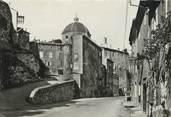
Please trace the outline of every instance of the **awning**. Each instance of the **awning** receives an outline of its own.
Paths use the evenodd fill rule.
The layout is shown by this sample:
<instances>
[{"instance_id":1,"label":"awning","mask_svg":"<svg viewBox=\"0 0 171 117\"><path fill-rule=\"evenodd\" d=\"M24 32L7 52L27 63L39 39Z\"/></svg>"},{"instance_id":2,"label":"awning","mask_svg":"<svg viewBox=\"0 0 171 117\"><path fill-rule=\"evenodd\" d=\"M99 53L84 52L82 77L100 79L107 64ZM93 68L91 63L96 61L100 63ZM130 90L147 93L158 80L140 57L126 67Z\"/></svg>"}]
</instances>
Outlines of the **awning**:
<instances>
[{"instance_id":1,"label":"awning","mask_svg":"<svg viewBox=\"0 0 171 117\"><path fill-rule=\"evenodd\" d=\"M137 13L136 18L133 20L131 29L130 33L129 38L130 45L132 45L132 44L136 39L139 33L140 29L144 16L147 9L146 7L143 7L139 5L139 7Z\"/></svg>"},{"instance_id":2,"label":"awning","mask_svg":"<svg viewBox=\"0 0 171 117\"><path fill-rule=\"evenodd\" d=\"M139 6L136 17L135 22L135 26L137 30L137 34L139 34L139 33L141 26L142 23L144 18L145 13L147 9L148 8L144 7Z\"/></svg>"},{"instance_id":3,"label":"awning","mask_svg":"<svg viewBox=\"0 0 171 117\"><path fill-rule=\"evenodd\" d=\"M135 18L132 22L132 25L129 37L129 42L131 46L132 44L136 39L136 31L135 22Z\"/></svg>"},{"instance_id":4,"label":"awning","mask_svg":"<svg viewBox=\"0 0 171 117\"><path fill-rule=\"evenodd\" d=\"M149 10L149 26L151 23L152 18L155 18L156 14L155 15L156 9L159 5L160 4L160 0L140 0L140 1L139 5L143 7L147 7Z\"/></svg>"},{"instance_id":5,"label":"awning","mask_svg":"<svg viewBox=\"0 0 171 117\"><path fill-rule=\"evenodd\" d=\"M156 9L159 5L160 4L160 0L140 0L140 1L136 17L133 21L130 33L129 38L130 45L132 45L132 44L136 39L137 35L138 36L141 26L141 25L143 21L146 10L149 9L149 19L148 17L149 21L149 26L151 23L152 18L155 18L155 15Z\"/></svg>"},{"instance_id":6,"label":"awning","mask_svg":"<svg viewBox=\"0 0 171 117\"><path fill-rule=\"evenodd\" d=\"M147 9L148 8L143 7L139 7L137 13L136 18L133 20L131 29L130 33L129 38L130 45L132 45L132 43L136 40L137 36L139 33L140 29L144 16Z\"/></svg>"}]
</instances>

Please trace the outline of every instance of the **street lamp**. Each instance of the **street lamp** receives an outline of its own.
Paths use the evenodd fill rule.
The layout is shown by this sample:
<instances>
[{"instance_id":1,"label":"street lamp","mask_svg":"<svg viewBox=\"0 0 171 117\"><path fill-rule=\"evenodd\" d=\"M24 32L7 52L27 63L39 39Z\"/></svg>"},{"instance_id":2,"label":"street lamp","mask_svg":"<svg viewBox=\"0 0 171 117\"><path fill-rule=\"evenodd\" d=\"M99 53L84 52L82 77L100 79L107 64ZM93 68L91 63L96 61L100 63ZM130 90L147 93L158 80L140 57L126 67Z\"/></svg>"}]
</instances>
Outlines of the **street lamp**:
<instances>
[{"instance_id":1,"label":"street lamp","mask_svg":"<svg viewBox=\"0 0 171 117\"><path fill-rule=\"evenodd\" d=\"M124 36L123 49L125 49L125 45L126 35L127 21L128 13L128 2L130 1L127 0L126 7L126 12L125 23L125 27Z\"/></svg>"}]
</instances>

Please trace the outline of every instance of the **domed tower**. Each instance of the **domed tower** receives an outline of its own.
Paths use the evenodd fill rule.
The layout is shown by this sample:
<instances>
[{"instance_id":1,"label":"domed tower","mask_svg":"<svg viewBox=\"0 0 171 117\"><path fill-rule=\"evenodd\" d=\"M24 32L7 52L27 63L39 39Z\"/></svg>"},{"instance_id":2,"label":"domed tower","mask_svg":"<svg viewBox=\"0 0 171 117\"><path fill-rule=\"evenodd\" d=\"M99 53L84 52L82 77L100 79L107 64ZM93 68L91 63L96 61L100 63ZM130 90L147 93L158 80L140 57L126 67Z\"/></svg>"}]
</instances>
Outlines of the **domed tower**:
<instances>
[{"instance_id":1,"label":"domed tower","mask_svg":"<svg viewBox=\"0 0 171 117\"><path fill-rule=\"evenodd\" d=\"M81 22L80 24L79 19L76 15L76 17L74 17L74 22L69 24L69 25L66 26L62 33L62 37L63 41L64 41L74 35L82 35L83 36L84 35L90 38L91 37L91 33L90 35L88 28L87 30L87 26L86 28Z\"/></svg>"},{"instance_id":2,"label":"domed tower","mask_svg":"<svg viewBox=\"0 0 171 117\"><path fill-rule=\"evenodd\" d=\"M74 22L73 22L66 26L62 33L62 38L64 45L63 49L64 55L64 80L66 80L71 79L73 71L75 73L81 73L82 71L82 53L82 40L84 35L90 39L91 38L91 34L90 34L88 29L83 24L79 22L79 18L77 16L74 18Z\"/></svg>"}]
</instances>

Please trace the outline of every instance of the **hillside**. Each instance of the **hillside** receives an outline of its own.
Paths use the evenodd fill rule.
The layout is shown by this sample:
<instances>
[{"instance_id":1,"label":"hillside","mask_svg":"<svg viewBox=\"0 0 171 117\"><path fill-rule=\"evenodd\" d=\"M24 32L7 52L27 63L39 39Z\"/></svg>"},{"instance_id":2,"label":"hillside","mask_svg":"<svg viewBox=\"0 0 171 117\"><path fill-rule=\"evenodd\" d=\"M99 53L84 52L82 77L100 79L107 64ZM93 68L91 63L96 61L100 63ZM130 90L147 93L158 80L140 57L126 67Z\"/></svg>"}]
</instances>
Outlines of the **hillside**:
<instances>
[{"instance_id":1,"label":"hillside","mask_svg":"<svg viewBox=\"0 0 171 117\"><path fill-rule=\"evenodd\" d=\"M45 71L46 73L48 70L48 69L39 58L35 56L28 50L23 49L21 45L20 44L20 40L16 31L14 30L12 22L12 17L10 9L7 3L4 2L0 0L0 89L6 89L15 87L19 87L29 83L40 81L42 80L45 75ZM28 42L27 42L28 44L30 43Z\"/></svg>"}]
</instances>

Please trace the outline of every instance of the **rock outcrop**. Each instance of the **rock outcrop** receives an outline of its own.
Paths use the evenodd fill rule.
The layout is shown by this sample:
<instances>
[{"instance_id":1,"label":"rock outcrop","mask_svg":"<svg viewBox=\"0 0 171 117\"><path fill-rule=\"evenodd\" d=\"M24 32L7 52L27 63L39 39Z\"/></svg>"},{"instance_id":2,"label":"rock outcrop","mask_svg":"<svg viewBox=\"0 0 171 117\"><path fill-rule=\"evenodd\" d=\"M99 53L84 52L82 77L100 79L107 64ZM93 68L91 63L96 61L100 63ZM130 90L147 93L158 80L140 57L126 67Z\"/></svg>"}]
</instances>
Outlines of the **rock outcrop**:
<instances>
[{"instance_id":1,"label":"rock outcrop","mask_svg":"<svg viewBox=\"0 0 171 117\"><path fill-rule=\"evenodd\" d=\"M42 78L45 74L46 70L48 70L41 60L37 57L32 54L29 50L25 50L20 47L19 41L17 36L17 32L14 30L12 22L12 15L9 8L8 4L7 4L1 0L0 1L0 88L2 89L16 87L21 86L28 83L38 81L42 79Z\"/></svg>"}]
</instances>

